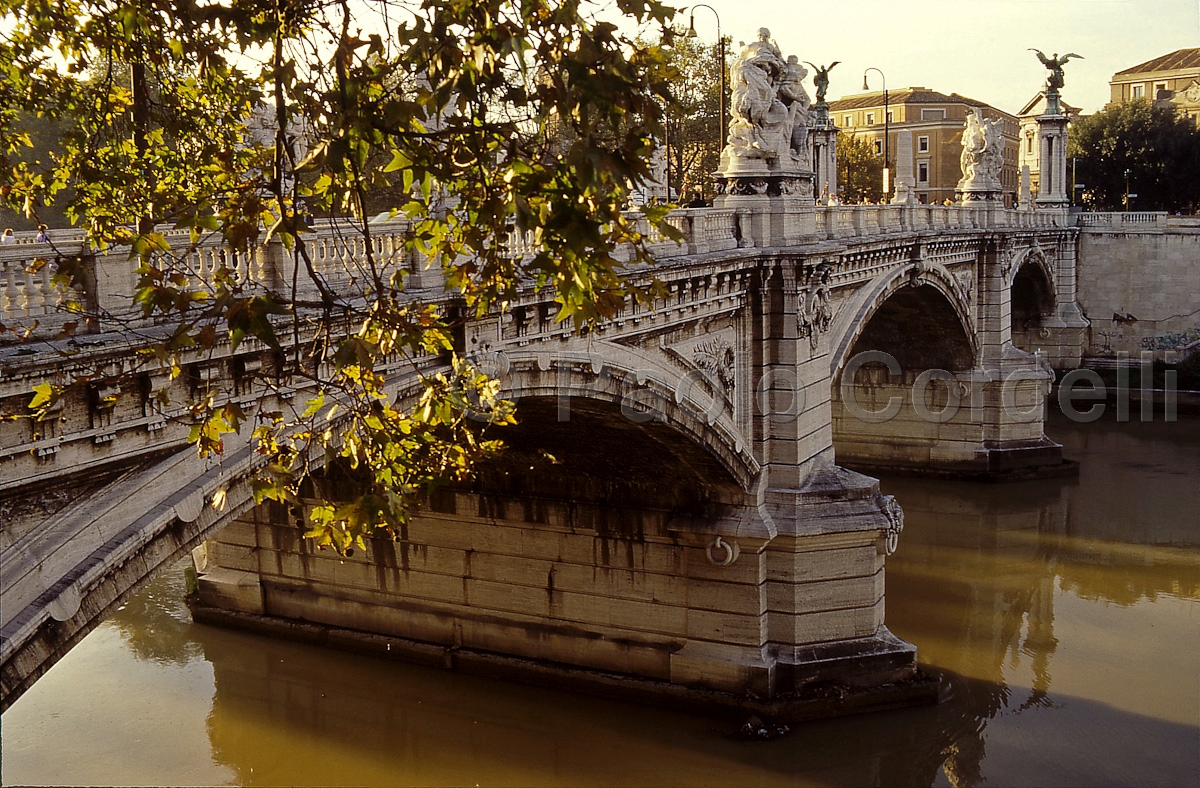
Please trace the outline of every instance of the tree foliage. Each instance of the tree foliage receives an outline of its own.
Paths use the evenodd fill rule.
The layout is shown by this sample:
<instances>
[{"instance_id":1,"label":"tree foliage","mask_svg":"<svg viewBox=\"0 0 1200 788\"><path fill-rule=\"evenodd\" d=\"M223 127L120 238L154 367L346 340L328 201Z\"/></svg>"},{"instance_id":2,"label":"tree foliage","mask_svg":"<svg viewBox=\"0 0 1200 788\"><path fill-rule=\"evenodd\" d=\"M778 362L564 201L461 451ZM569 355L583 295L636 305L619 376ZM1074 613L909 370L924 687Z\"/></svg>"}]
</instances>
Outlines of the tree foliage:
<instances>
[{"instance_id":1,"label":"tree foliage","mask_svg":"<svg viewBox=\"0 0 1200 788\"><path fill-rule=\"evenodd\" d=\"M618 244L633 245L633 263L651 262L634 220L621 212L631 189L645 182L669 101L667 56L661 47L632 42L585 0L381 0L215 1L0 0L8 35L0 44L0 158L5 206L34 218L55 200L96 248L127 244L140 276L135 299L145 315L169 326L168 339L148 340L143 354L179 374L181 356L253 337L287 355L290 374L306 379L319 393L292 411L261 414L253 435L268 468L255 483L255 497L297 504L321 464L340 460L365 480L355 495L308 510L308 534L322 544L347 553L374 529L400 526L424 487L461 474L500 444L481 436L477 424L509 424L514 414L495 381L473 366L455 343L456 320L505 309L520 287L545 288L559 303L558 319L581 327L646 294L627 280ZM216 234L231 251L275 241L320 288L318 302L301 302L295 285L243 282L226 267L198 286L162 234L169 227L188 229L194 242ZM454 307L412 300L405 292L405 275L375 259L366 217L381 189L410 222L407 249L442 271ZM303 206L350 216L367 252L352 289L329 286L312 264L303 213ZM204 387L191 404L193 440L202 454L223 452L225 436L249 427L233 393ZM21 124L28 117L71 120L43 158L22 155L33 141ZM654 0L617 0L621 13L664 31L674 11ZM384 363L397 358L408 360L419 391L402 400L391 387ZM80 379L38 390L32 407L45 408ZM517 232L532 240L533 254L513 252L504 241ZM58 280L79 281L89 274L62 263ZM646 215L668 237L676 236L658 209Z\"/></svg>"},{"instance_id":2,"label":"tree foliage","mask_svg":"<svg viewBox=\"0 0 1200 788\"><path fill-rule=\"evenodd\" d=\"M53 120L45 116L41 117L20 113L15 124L23 135L27 135L29 143L16 150L15 159L34 169L40 169L47 160L58 139L65 133L64 124L71 124L74 120L69 118ZM40 222L52 227L68 226L69 221L59 205L39 206L35 216L11 210L0 201L0 226L17 230L35 230ZM57 201L61 204L69 201L70 196L67 192Z\"/></svg>"},{"instance_id":3,"label":"tree foliage","mask_svg":"<svg viewBox=\"0 0 1200 788\"><path fill-rule=\"evenodd\" d=\"M719 44L706 44L699 38L688 38L683 28L678 26L671 34L660 40L659 44L667 54L667 63L671 71L670 100L666 108L667 135L666 164L670 169L671 187L681 201L685 195L711 198L714 194L715 181L712 174L719 168L720 154L725 141L720 139L721 71Z\"/></svg>"},{"instance_id":4,"label":"tree foliage","mask_svg":"<svg viewBox=\"0 0 1200 788\"><path fill-rule=\"evenodd\" d=\"M1123 210L1126 190L1126 171L1130 172L1127 188L1138 196L1131 200L1130 208L1136 210L1177 210L1200 205L1200 131L1192 120L1168 106L1156 105L1147 98L1113 105L1073 124L1069 132L1068 155L1076 158L1076 180L1086 186L1081 195L1086 206L1094 210Z\"/></svg>"},{"instance_id":5,"label":"tree foliage","mask_svg":"<svg viewBox=\"0 0 1200 788\"><path fill-rule=\"evenodd\" d=\"M873 140L851 134L839 136L837 156L838 178L839 189L842 193L842 201L848 204L867 202L876 204L882 197L883 157L875 152Z\"/></svg>"}]
</instances>

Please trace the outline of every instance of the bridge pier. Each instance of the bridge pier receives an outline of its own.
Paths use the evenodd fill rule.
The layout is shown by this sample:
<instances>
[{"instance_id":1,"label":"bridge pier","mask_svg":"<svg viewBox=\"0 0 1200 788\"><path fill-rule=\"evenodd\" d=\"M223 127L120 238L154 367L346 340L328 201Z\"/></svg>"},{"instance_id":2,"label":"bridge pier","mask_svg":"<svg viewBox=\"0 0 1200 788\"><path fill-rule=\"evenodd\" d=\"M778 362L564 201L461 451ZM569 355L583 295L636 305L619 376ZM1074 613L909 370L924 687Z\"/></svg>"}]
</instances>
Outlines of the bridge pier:
<instances>
[{"instance_id":1,"label":"bridge pier","mask_svg":"<svg viewBox=\"0 0 1200 788\"><path fill-rule=\"evenodd\" d=\"M344 558L310 549L287 514L262 507L226 528L204 547L195 617L200 621L254 629L473 672L539 682L549 674L579 690L678 705L758 709L787 719L823 716L934 700L934 686L916 679L914 647L892 636L883 625L883 545L877 529L852 531L828 507L809 505L811 513L824 508L828 532L784 535L770 539L724 538L676 528L661 516L646 516L644 533L624 535L581 527L566 503L545 506L543 524L515 518L507 501L505 518L477 516L498 501L459 491L410 523L406 539L373 541L367 553ZM879 513L878 502L867 497L840 505L867 520ZM830 687L840 687L850 695L845 703L820 697Z\"/></svg>"}]
</instances>

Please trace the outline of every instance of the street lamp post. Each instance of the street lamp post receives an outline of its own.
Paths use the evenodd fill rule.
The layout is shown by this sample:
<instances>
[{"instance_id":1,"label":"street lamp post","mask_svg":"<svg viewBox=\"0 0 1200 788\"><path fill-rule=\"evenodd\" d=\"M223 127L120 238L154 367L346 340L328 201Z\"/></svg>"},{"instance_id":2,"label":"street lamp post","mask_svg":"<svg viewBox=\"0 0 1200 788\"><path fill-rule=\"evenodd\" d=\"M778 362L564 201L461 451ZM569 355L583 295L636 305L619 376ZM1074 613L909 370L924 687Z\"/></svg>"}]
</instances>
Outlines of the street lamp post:
<instances>
[{"instance_id":1,"label":"street lamp post","mask_svg":"<svg viewBox=\"0 0 1200 788\"><path fill-rule=\"evenodd\" d=\"M1077 180L1077 157L1072 157L1072 178L1071 176L1072 188L1070 198L1070 205L1073 206L1076 204L1076 190L1078 189Z\"/></svg>"},{"instance_id":2,"label":"street lamp post","mask_svg":"<svg viewBox=\"0 0 1200 788\"><path fill-rule=\"evenodd\" d=\"M727 86L727 78L725 44L721 31L719 14L711 6L704 4L695 4L692 8L689 18L689 28L686 34L690 39L698 36L694 24L694 9L699 8L705 8L711 11L716 19L719 48L720 72L720 93L719 102L720 124L720 140L718 155L727 142L726 98Z\"/></svg>"},{"instance_id":3,"label":"street lamp post","mask_svg":"<svg viewBox=\"0 0 1200 788\"><path fill-rule=\"evenodd\" d=\"M1130 190L1130 182L1131 170L1127 168L1124 172L1125 182L1124 209L1125 213L1129 211Z\"/></svg>"},{"instance_id":4,"label":"street lamp post","mask_svg":"<svg viewBox=\"0 0 1200 788\"><path fill-rule=\"evenodd\" d=\"M885 136L884 137L884 153L883 188L885 202L890 198L890 171L889 164L890 160L889 137L890 124L889 117L889 95L886 86L886 77L880 69L873 67L869 67L864 72L863 91L869 90L867 78L867 72L874 70L879 74L883 83Z\"/></svg>"}]
</instances>

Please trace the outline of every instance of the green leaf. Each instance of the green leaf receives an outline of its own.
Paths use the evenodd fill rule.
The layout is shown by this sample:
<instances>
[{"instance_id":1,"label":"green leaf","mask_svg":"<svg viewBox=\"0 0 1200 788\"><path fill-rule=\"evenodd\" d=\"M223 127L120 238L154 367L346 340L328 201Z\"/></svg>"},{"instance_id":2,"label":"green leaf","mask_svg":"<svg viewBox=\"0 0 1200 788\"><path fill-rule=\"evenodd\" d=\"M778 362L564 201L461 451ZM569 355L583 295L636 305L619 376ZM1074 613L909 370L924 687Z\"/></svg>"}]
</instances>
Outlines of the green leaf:
<instances>
[{"instance_id":1,"label":"green leaf","mask_svg":"<svg viewBox=\"0 0 1200 788\"><path fill-rule=\"evenodd\" d=\"M383 169L384 172L392 172L410 167L413 163L411 158L402 150L394 150L392 159Z\"/></svg>"},{"instance_id":2,"label":"green leaf","mask_svg":"<svg viewBox=\"0 0 1200 788\"><path fill-rule=\"evenodd\" d=\"M323 391L315 397L307 401L307 406L301 417L303 419L307 419L311 418L317 414L325 404L325 396Z\"/></svg>"}]
</instances>

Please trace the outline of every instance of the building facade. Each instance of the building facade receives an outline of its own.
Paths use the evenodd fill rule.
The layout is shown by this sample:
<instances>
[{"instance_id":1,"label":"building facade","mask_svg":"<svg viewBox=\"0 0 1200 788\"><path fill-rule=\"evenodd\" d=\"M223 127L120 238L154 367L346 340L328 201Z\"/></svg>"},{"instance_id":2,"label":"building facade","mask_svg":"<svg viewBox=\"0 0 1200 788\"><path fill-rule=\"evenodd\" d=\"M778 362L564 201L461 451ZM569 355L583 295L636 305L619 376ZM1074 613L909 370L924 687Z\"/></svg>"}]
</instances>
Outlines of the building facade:
<instances>
[{"instance_id":1,"label":"building facade","mask_svg":"<svg viewBox=\"0 0 1200 788\"><path fill-rule=\"evenodd\" d=\"M1001 119L1004 143L1001 179L1006 206L1014 205L1019 185L1018 152L1018 118L979 101L955 94L946 95L923 87L910 87L889 92L887 104L887 127L890 164L897 182L910 178L913 191L920 202L930 204L954 199L956 186L962 175L960 164L962 134L968 114L974 109L980 109L985 119ZM883 91L848 96L830 103L829 116L842 132L853 135L866 135L880 155L884 153L885 105Z\"/></svg>"},{"instance_id":2,"label":"building facade","mask_svg":"<svg viewBox=\"0 0 1200 788\"><path fill-rule=\"evenodd\" d=\"M1189 48L1170 53L1115 73L1110 83L1110 103L1122 103L1143 98L1158 102L1168 103L1200 125L1200 48Z\"/></svg>"}]
</instances>

